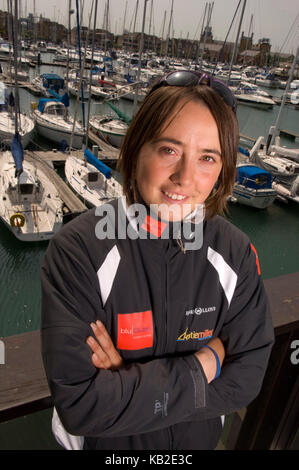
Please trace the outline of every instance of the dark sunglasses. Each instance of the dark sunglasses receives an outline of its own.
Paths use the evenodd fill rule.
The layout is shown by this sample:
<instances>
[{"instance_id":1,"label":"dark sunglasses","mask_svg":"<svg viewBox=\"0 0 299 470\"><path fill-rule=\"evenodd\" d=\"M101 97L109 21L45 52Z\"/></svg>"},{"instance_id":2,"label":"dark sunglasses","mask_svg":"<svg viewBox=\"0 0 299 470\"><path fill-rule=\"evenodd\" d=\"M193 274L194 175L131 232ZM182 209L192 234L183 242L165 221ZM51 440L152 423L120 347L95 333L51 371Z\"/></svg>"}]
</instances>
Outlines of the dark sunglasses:
<instances>
[{"instance_id":1,"label":"dark sunglasses","mask_svg":"<svg viewBox=\"0 0 299 470\"><path fill-rule=\"evenodd\" d=\"M162 86L180 86L184 87L191 86L204 85L208 86L214 90L220 95L227 105L231 107L234 113L236 113L237 105L236 99L234 95L225 83L204 72L185 70L175 71L170 72L164 76L151 88L150 93L151 93Z\"/></svg>"}]
</instances>

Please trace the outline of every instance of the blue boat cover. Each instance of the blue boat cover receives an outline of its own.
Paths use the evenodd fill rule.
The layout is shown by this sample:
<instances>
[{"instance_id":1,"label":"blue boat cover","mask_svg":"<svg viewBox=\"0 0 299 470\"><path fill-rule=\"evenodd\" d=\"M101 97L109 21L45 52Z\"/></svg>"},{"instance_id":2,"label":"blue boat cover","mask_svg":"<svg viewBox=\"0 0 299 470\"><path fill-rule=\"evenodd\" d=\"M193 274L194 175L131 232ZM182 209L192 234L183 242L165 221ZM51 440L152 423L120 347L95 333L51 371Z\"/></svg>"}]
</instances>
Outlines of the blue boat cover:
<instances>
[{"instance_id":1,"label":"blue boat cover","mask_svg":"<svg viewBox=\"0 0 299 470\"><path fill-rule=\"evenodd\" d=\"M20 175L23 171L23 165L22 165L24 158L24 153L21 141L21 138L18 132L16 132L12 140L11 145L11 151L15 162L16 168L16 174L15 172L16 177Z\"/></svg>"},{"instance_id":2,"label":"blue boat cover","mask_svg":"<svg viewBox=\"0 0 299 470\"><path fill-rule=\"evenodd\" d=\"M44 111L44 109L47 102L61 102L61 100L60 99L50 98L40 98L38 105L38 109L42 114Z\"/></svg>"},{"instance_id":3,"label":"blue boat cover","mask_svg":"<svg viewBox=\"0 0 299 470\"><path fill-rule=\"evenodd\" d=\"M50 95L59 100L61 99L61 97L56 91L51 88L49 88L48 91Z\"/></svg>"},{"instance_id":4,"label":"blue boat cover","mask_svg":"<svg viewBox=\"0 0 299 470\"><path fill-rule=\"evenodd\" d=\"M133 83L135 82L131 79L129 74L127 74L125 78L127 79L127 82L131 84L132 83Z\"/></svg>"},{"instance_id":5,"label":"blue boat cover","mask_svg":"<svg viewBox=\"0 0 299 470\"><path fill-rule=\"evenodd\" d=\"M69 98L68 93L64 93L62 96L57 93L53 90L49 88L48 90L49 94L55 98L58 101L62 102L65 106L65 107L69 107Z\"/></svg>"},{"instance_id":6,"label":"blue boat cover","mask_svg":"<svg viewBox=\"0 0 299 470\"><path fill-rule=\"evenodd\" d=\"M65 93L61 98L61 102L66 106L64 107L69 107L70 101L69 103L69 98L68 93Z\"/></svg>"},{"instance_id":7,"label":"blue boat cover","mask_svg":"<svg viewBox=\"0 0 299 470\"><path fill-rule=\"evenodd\" d=\"M247 165L249 166L242 166L237 168L237 172L236 181L250 188L257 189L263 189L272 187L272 175L267 171L256 166Z\"/></svg>"},{"instance_id":8,"label":"blue boat cover","mask_svg":"<svg viewBox=\"0 0 299 470\"><path fill-rule=\"evenodd\" d=\"M59 90L64 88L64 79L59 76L59 75L51 73L44 73L43 75L42 73L42 78L43 86L48 89L49 88L51 88L54 89L57 93Z\"/></svg>"},{"instance_id":9,"label":"blue boat cover","mask_svg":"<svg viewBox=\"0 0 299 470\"><path fill-rule=\"evenodd\" d=\"M245 149L241 147L238 147L238 151L243 154L247 156L251 155L250 154L248 150L249 149Z\"/></svg>"},{"instance_id":10,"label":"blue boat cover","mask_svg":"<svg viewBox=\"0 0 299 470\"><path fill-rule=\"evenodd\" d=\"M110 179L112 174L112 170L102 162L96 157L87 149L84 152L84 156L86 157L87 161L93 165L100 171L102 172L107 179Z\"/></svg>"}]
</instances>

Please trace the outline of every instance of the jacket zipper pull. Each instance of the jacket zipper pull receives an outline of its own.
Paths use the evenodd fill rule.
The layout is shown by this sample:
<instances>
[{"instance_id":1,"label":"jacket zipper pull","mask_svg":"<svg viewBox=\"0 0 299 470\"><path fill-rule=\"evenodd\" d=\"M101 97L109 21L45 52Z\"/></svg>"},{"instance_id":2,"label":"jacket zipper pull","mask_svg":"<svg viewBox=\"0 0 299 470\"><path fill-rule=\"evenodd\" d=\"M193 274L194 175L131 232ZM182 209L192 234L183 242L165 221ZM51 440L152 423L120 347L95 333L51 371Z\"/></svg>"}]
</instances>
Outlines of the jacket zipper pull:
<instances>
[{"instance_id":1,"label":"jacket zipper pull","mask_svg":"<svg viewBox=\"0 0 299 470\"><path fill-rule=\"evenodd\" d=\"M186 253L186 249L182 240L180 239L182 238L177 238L177 242L181 250L184 254Z\"/></svg>"}]
</instances>

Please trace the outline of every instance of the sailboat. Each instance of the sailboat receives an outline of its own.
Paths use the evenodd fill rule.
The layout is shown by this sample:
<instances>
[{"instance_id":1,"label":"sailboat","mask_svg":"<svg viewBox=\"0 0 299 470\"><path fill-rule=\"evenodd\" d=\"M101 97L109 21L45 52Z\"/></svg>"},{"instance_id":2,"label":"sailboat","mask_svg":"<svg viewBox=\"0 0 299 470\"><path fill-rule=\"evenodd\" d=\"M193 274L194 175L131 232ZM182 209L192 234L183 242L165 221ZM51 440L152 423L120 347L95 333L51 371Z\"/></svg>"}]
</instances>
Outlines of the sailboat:
<instances>
[{"instance_id":1,"label":"sailboat","mask_svg":"<svg viewBox=\"0 0 299 470\"><path fill-rule=\"evenodd\" d=\"M97 158L93 153L86 149L84 153L85 160L81 159L72 155L68 156L65 163L65 173L66 179L69 185L73 190L84 202L90 208L98 206L113 198L117 198L123 195L122 187L118 181L112 176L112 170Z\"/></svg>"},{"instance_id":2,"label":"sailboat","mask_svg":"<svg viewBox=\"0 0 299 470\"><path fill-rule=\"evenodd\" d=\"M68 114L66 106L63 99L53 98L40 98L37 108L32 110L32 116L36 124L36 128L38 133L45 138L56 144L60 144L64 141L69 147L72 139L72 147L74 148L81 149L84 135L83 127L77 122L74 124L73 118Z\"/></svg>"},{"instance_id":3,"label":"sailboat","mask_svg":"<svg viewBox=\"0 0 299 470\"><path fill-rule=\"evenodd\" d=\"M64 81L65 80L58 75L59 74L49 73L43 73L36 77L32 80L32 84L40 91L41 95L43 95L47 97L51 96L49 92L49 88L50 89L54 90L57 94L59 94L59 90L63 90L65 85Z\"/></svg>"},{"instance_id":4,"label":"sailboat","mask_svg":"<svg viewBox=\"0 0 299 470\"><path fill-rule=\"evenodd\" d=\"M15 133L15 101L13 93L8 94L8 91L3 82L0 82L0 141L3 147L9 147L12 139ZM34 130L35 125L33 119L29 116L19 112L19 133L22 143L23 148L27 147L32 137Z\"/></svg>"},{"instance_id":5,"label":"sailboat","mask_svg":"<svg viewBox=\"0 0 299 470\"><path fill-rule=\"evenodd\" d=\"M295 202L299 203L299 163L283 155L275 149L279 149L280 145L270 146L267 150L267 146L263 136L260 136L253 147L250 152L249 160L271 173L274 179L272 183L273 190L274 188L282 200L292 200ZM276 137L276 144L278 144L278 140ZM281 148L283 151L287 149Z\"/></svg>"},{"instance_id":6,"label":"sailboat","mask_svg":"<svg viewBox=\"0 0 299 470\"><path fill-rule=\"evenodd\" d=\"M113 146L120 148L121 146L129 126L131 119L123 113L115 106L111 102L107 101L108 105L115 111L118 116L118 118L108 115L101 115L99 116L95 115L90 118L89 123L91 130L98 136L106 141Z\"/></svg>"},{"instance_id":7,"label":"sailboat","mask_svg":"<svg viewBox=\"0 0 299 470\"><path fill-rule=\"evenodd\" d=\"M299 149L287 149L280 146L279 133L279 129L282 113L287 97L290 85L292 81L296 63L299 57L299 47L298 48L292 66L275 125L270 128L267 143L263 136L259 137L250 152L249 158L251 162L255 163L260 167L270 172L274 178L272 185L282 200L286 201L290 200L299 203Z\"/></svg>"},{"instance_id":8,"label":"sailboat","mask_svg":"<svg viewBox=\"0 0 299 470\"><path fill-rule=\"evenodd\" d=\"M62 227L63 221L63 203L59 196L55 187L42 170L33 163L27 161L23 161L23 150L19 134L17 132L12 142L12 151L6 151L1 154L0 159L0 217L8 229L13 233L15 237L21 241L32 242L48 240Z\"/></svg>"}]
</instances>

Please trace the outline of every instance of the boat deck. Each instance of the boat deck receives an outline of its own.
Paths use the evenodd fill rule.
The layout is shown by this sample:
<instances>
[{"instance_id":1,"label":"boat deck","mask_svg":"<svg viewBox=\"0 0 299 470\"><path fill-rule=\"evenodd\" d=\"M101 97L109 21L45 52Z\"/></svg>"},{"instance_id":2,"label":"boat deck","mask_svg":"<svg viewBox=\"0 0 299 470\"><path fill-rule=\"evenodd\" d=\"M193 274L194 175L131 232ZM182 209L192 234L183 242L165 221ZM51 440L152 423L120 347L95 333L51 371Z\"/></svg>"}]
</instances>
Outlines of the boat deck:
<instances>
[{"instance_id":1,"label":"boat deck","mask_svg":"<svg viewBox=\"0 0 299 470\"><path fill-rule=\"evenodd\" d=\"M24 153L24 158L30 161L35 163L46 175L52 182L55 186L61 199L62 199L65 205L69 209L70 213L76 215L83 212L87 210L87 208L67 185L51 166L47 163L47 159L49 161L61 160L62 158L66 159L68 155L61 152L50 151L46 152L30 151L26 150ZM83 153L82 156L83 159Z\"/></svg>"}]
</instances>

